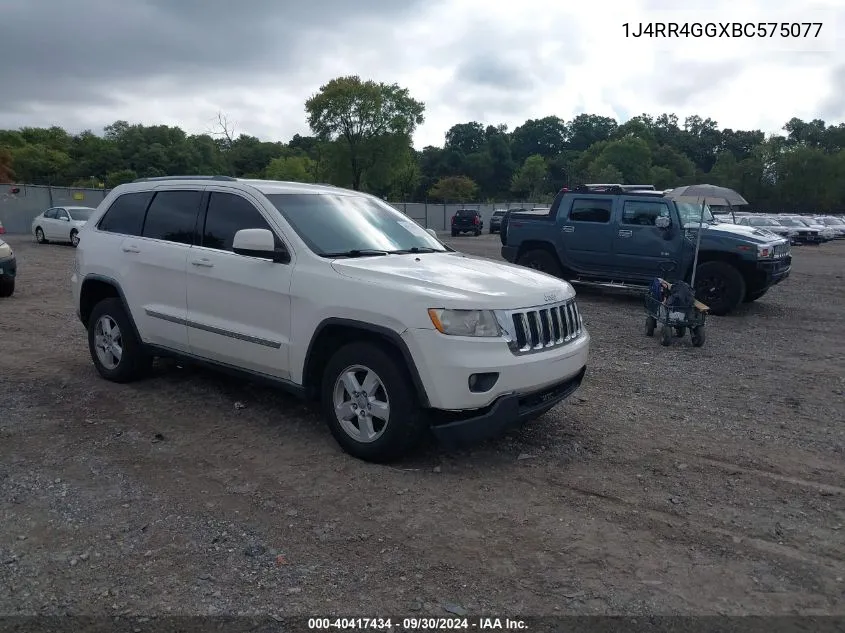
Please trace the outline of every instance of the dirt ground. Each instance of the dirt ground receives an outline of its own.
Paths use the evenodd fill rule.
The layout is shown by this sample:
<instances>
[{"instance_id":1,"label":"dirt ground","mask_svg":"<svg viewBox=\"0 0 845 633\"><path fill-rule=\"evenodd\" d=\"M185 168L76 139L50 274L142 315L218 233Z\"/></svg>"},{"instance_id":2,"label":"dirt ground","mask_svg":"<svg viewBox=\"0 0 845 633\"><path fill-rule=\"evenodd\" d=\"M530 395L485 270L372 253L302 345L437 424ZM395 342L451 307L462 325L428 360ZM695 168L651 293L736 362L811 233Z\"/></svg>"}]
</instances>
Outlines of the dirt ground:
<instances>
[{"instance_id":1,"label":"dirt ground","mask_svg":"<svg viewBox=\"0 0 845 633\"><path fill-rule=\"evenodd\" d=\"M16 295L0 302L0 614L203 614L352 615L480 613L501 615L580 614L845 614L845 242L796 249L792 277L735 316L710 319L706 346L693 349L688 337L667 349L645 335L639 297L579 290L581 309L594 343L585 385L571 400L519 432L464 452L448 453L433 443L405 462L388 467L360 463L341 452L313 408L274 390L159 361L154 378L126 386L111 384L95 375L81 324L75 319L68 283L74 249L7 235L19 258ZM498 258L497 236L450 239L460 250Z\"/></svg>"}]
</instances>

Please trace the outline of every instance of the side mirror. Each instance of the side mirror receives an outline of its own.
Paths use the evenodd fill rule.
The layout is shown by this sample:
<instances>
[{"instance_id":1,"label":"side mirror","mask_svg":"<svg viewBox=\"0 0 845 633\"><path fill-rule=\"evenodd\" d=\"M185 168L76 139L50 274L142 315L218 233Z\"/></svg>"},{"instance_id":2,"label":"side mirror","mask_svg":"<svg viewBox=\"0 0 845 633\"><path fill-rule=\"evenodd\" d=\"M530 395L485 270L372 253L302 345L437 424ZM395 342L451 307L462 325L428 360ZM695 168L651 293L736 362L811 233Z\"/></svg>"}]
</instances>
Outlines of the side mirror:
<instances>
[{"instance_id":1,"label":"side mirror","mask_svg":"<svg viewBox=\"0 0 845 633\"><path fill-rule=\"evenodd\" d=\"M427 228L426 231L430 236L434 238L439 240L439 239L435 230L430 228Z\"/></svg>"},{"instance_id":2,"label":"side mirror","mask_svg":"<svg viewBox=\"0 0 845 633\"><path fill-rule=\"evenodd\" d=\"M668 217L662 216L656 218L655 222L655 226L661 229L667 229L671 224L671 219Z\"/></svg>"},{"instance_id":3,"label":"side mirror","mask_svg":"<svg viewBox=\"0 0 845 633\"><path fill-rule=\"evenodd\" d=\"M63 221L69 222L70 221L69 217L65 216L62 216L60 219Z\"/></svg>"},{"instance_id":4,"label":"side mirror","mask_svg":"<svg viewBox=\"0 0 845 633\"><path fill-rule=\"evenodd\" d=\"M267 259L277 263L288 263L290 260L290 253L284 248L275 249L275 239L273 234L270 230L264 229L243 229L236 232L233 239L233 251L237 254L245 256Z\"/></svg>"}]
</instances>

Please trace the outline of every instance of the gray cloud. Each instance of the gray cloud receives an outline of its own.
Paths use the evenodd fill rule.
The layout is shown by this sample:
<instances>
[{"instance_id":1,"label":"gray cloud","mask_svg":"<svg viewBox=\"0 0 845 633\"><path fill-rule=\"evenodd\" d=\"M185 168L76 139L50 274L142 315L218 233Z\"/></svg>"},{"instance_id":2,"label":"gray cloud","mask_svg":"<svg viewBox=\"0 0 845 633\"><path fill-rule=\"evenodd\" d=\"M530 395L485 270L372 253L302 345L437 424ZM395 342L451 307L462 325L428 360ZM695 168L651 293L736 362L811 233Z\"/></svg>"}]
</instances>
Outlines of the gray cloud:
<instances>
[{"instance_id":1,"label":"gray cloud","mask_svg":"<svg viewBox=\"0 0 845 633\"><path fill-rule=\"evenodd\" d=\"M670 62L659 67L661 80L649 86L649 90L654 90L661 101L665 102L667 107L676 107L680 108L694 104L706 95L718 94L718 89L737 77L743 70L742 65L732 61L710 62L712 63L684 61L685 62Z\"/></svg>"},{"instance_id":2,"label":"gray cloud","mask_svg":"<svg viewBox=\"0 0 845 633\"><path fill-rule=\"evenodd\" d=\"M0 46L3 62L0 66L0 85L4 85L1 108L10 112L30 103L94 103L107 106L116 87L132 89L151 77L178 77L184 90L220 79L270 72L280 75L297 68L301 59L297 46L311 29L334 29L341 41L346 30L357 23L396 19L421 5L423 0L311 0L301 3L272 0L131 0L21 0L5 10L0 21ZM331 49L331 39L325 45Z\"/></svg>"},{"instance_id":3,"label":"gray cloud","mask_svg":"<svg viewBox=\"0 0 845 633\"><path fill-rule=\"evenodd\" d=\"M832 70L831 75L831 79L828 84L829 90L828 96L823 100L819 108L820 113L820 117L829 122L835 121L842 121L845 117L845 92L841 89L845 84L845 62Z\"/></svg>"},{"instance_id":4,"label":"gray cloud","mask_svg":"<svg viewBox=\"0 0 845 633\"><path fill-rule=\"evenodd\" d=\"M455 81L465 85L467 90L471 90L477 86L494 87L501 90L529 90L534 88L535 82L528 64L520 64L516 59L509 59L500 54L493 53L489 55L475 55L459 65L455 74Z\"/></svg>"}]
</instances>

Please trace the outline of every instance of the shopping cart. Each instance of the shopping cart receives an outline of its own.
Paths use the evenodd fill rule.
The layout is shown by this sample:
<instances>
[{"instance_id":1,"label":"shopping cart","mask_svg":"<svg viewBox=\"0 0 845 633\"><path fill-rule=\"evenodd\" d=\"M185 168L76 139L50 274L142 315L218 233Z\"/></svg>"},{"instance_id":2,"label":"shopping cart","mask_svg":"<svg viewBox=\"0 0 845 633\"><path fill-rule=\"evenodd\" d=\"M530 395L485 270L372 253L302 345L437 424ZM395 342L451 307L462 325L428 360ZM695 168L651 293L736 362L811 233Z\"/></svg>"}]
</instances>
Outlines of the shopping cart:
<instances>
[{"instance_id":1,"label":"shopping cart","mask_svg":"<svg viewBox=\"0 0 845 633\"><path fill-rule=\"evenodd\" d=\"M701 347L705 341L705 323L708 307L695 299L689 304L670 303L672 284L661 278L656 278L647 292L644 299L646 315L645 332L647 336L653 336L658 323L661 323L661 344L667 346L672 343L673 337L683 338L688 330L694 347Z\"/></svg>"}]
</instances>

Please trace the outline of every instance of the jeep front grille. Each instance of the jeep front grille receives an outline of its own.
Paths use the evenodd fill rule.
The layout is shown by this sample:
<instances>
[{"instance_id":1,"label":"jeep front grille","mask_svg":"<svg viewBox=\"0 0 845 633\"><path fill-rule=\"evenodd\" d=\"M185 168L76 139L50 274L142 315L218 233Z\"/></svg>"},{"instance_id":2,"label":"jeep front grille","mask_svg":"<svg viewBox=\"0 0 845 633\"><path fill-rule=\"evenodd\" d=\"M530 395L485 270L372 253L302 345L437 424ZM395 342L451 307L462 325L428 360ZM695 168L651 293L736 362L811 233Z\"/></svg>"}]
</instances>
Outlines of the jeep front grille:
<instances>
[{"instance_id":1,"label":"jeep front grille","mask_svg":"<svg viewBox=\"0 0 845 633\"><path fill-rule=\"evenodd\" d=\"M508 344L513 354L524 354L542 351L567 344L576 339L582 332L583 322L575 300L571 299L563 302L510 312L513 330L510 334Z\"/></svg>"}]
</instances>

